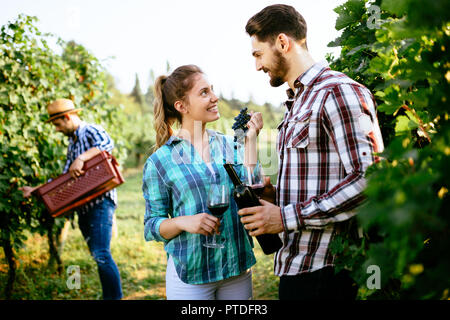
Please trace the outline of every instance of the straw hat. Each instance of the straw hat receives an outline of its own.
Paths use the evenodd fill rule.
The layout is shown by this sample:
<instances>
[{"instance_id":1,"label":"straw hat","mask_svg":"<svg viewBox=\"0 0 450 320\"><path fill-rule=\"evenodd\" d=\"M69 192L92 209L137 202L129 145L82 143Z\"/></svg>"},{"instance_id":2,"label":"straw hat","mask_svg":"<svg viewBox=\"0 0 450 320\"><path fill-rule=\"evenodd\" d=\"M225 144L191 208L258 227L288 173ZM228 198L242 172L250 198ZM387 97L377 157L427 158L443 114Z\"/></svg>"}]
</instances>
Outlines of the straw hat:
<instances>
[{"instance_id":1,"label":"straw hat","mask_svg":"<svg viewBox=\"0 0 450 320\"><path fill-rule=\"evenodd\" d=\"M47 110L49 115L49 119L45 122L49 122L63 115L70 113L76 113L82 110L82 108L75 108L73 103L72 100L66 99L57 99L51 103L47 106Z\"/></svg>"}]
</instances>

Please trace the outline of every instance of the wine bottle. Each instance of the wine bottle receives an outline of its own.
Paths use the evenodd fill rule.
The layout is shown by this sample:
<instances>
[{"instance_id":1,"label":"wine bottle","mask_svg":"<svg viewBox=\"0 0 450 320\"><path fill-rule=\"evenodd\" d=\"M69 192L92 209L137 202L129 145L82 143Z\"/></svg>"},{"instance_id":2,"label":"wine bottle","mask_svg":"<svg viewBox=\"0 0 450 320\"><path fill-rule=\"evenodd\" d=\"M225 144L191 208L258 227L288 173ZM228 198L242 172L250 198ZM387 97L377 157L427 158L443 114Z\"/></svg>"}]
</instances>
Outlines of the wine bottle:
<instances>
[{"instance_id":1,"label":"wine bottle","mask_svg":"<svg viewBox=\"0 0 450 320\"><path fill-rule=\"evenodd\" d=\"M233 195L237 205L240 209L257 206L261 206L259 199L256 195L254 191L249 187L244 185L238 176L232 165L228 163L223 165L227 172L235 187ZM277 234L261 234L263 235L255 236L265 254L271 254L275 252L281 248L282 244L281 240Z\"/></svg>"}]
</instances>

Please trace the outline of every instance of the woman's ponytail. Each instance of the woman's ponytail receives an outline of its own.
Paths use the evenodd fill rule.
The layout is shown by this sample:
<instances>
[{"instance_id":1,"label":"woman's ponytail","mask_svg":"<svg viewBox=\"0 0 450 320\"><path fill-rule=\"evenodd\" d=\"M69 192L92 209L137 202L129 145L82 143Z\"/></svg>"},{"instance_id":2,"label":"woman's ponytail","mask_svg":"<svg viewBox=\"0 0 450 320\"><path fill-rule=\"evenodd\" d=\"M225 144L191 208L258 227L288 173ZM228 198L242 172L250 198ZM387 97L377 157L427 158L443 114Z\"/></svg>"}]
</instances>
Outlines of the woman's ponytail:
<instances>
[{"instance_id":1,"label":"woman's ponytail","mask_svg":"<svg viewBox=\"0 0 450 320\"><path fill-rule=\"evenodd\" d=\"M167 79L167 76L163 75L157 78L155 82L154 88L155 92L154 111L154 124L156 135L156 143L154 148L154 152L155 151L165 144L168 140L172 134L172 128L171 130L169 119L167 119L165 109L164 103L163 86Z\"/></svg>"}]
</instances>

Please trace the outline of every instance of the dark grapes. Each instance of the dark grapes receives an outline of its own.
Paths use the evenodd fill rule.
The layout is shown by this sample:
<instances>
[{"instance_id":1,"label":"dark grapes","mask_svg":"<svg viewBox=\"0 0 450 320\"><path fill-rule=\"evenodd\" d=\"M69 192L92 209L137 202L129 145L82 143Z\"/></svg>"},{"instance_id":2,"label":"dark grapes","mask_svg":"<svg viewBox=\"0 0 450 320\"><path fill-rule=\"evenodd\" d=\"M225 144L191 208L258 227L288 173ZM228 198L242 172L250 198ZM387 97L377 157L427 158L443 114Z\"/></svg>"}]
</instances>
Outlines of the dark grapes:
<instances>
[{"instance_id":1,"label":"dark grapes","mask_svg":"<svg viewBox=\"0 0 450 320\"><path fill-rule=\"evenodd\" d=\"M235 133L234 136L234 140L236 143L239 139L241 142L244 136L245 138L245 133L246 133L248 129L247 124L251 117L248 113L248 107L243 107L245 108L241 109L239 114L234 119L235 121L232 127Z\"/></svg>"}]
</instances>

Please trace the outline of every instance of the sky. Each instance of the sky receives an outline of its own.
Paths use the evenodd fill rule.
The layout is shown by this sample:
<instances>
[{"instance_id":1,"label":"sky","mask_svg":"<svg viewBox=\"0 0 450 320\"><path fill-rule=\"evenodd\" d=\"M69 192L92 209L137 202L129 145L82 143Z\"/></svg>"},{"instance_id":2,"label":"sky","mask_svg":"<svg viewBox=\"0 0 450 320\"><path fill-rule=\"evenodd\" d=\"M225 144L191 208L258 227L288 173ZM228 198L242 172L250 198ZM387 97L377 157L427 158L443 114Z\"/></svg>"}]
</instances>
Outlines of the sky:
<instances>
[{"instance_id":1,"label":"sky","mask_svg":"<svg viewBox=\"0 0 450 320\"><path fill-rule=\"evenodd\" d=\"M65 1L49 0L0 0L0 25L15 20L20 13L39 17L38 28L44 32L50 32L67 41L73 40L83 45L100 60L102 64L115 79L117 88L126 94L132 91L135 81L135 74L139 76L142 91L145 93L151 80L150 73L152 69L155 75L166 74L167 61L172 69L185 64L196 64L202 69L218 93L229 99L236 98L247 102L250 98L259 105L268 102L276 106L285 101L287 85L276 88L270 87L268 75L256 71L254 59L251 54L251 44L249 36L245 32L245 26L249 18L268 5L279 3L292 5L304 16L308 27L307 41L309 50L315 61L323 61L327 52L339 56L339 48L330 48L326 45L341 34L335 30L336 13L332 10L345 0L308 0L286 1L248 0L191 0L187 1L175 0L154 1L150 0L69 0Z\"/></svg>"}]
</instances>

